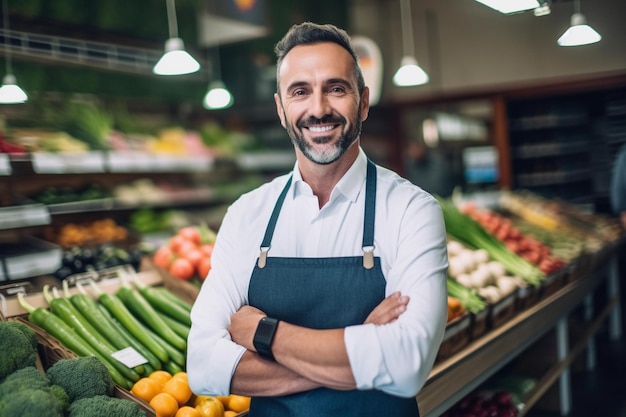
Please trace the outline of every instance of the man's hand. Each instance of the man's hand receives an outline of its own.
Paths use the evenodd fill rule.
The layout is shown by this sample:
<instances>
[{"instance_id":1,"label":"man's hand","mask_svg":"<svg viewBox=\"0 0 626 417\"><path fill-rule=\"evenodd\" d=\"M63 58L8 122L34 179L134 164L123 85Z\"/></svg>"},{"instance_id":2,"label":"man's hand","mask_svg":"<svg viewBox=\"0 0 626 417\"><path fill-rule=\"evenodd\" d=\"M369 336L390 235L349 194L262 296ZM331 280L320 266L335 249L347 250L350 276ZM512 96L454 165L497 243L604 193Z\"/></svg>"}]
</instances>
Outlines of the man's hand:
<instances>
[{"instance_id":1,"label":"man's hand","mask_svg":"<svg viewBox=\"0 0 626 417\"><path fill-rule=\"evenodd\" d=\"M267 315L262 311L254 307L248 305L244 305L235 313L231 316L231 320L228 329L233 341L251 351L256 352L253 344L253 340L259 321Z\"/></svg>"},{"instance_id":2,"label":"man's hand","mask_svg":"<svg viewBox=\"0 0 626 417\"><path fill-rule=\"evenodd\" d=\"M365 320L364 324L372 323L379 325L391 323L397 320L398 317L406 310L409 300L409 296L402 296L398 291L393 293L386 298L378 305L372 311Z\"/></svg>"}]
</instances>

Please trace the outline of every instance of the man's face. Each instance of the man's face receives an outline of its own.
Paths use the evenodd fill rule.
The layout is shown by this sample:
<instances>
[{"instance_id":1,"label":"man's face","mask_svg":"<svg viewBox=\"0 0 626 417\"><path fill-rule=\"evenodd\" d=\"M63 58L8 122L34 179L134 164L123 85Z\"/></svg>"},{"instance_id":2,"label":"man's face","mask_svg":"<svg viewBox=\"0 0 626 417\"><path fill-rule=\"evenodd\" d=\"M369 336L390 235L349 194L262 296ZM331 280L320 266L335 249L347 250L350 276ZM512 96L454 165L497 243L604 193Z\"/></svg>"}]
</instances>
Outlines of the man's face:
<instances>
[{"instance_id":1,"label":"man's face","mask_svg":"<svg viewBox=\"0 0 626 417\"><path fill-rule=\"evenodd\" d=\"M280 95L275 94L275 98L278 114L293 143L308 159L319 164L329 164L337 160L356 142L360 135L362 121L366 119L368 114L369 92L367 87L360 98L357 83L354 73L354 62L350 54L342 47L334 43L327 42L317 44L296 46L286 55L279 70L279 81Z\"/></svg>"}]
</instances>

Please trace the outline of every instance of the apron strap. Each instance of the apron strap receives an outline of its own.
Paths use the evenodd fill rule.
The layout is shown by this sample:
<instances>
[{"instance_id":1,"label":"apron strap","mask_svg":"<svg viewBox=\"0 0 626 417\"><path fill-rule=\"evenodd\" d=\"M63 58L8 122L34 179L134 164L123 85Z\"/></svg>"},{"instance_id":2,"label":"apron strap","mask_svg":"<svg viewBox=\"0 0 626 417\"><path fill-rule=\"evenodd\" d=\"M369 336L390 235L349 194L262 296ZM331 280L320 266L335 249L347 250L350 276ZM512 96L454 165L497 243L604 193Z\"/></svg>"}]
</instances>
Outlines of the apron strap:
<instances>
[{"instance_id":1,"label":"apron strap","mask_svg":"<svg viewBox=\"0 0 626 417\"><path fill-rule=\"evenodd\" d=\"M281 193L275 205L271 216L268 224L266 230L261 246L260 250L260 254L258 262L258 267L262 268L265 266L267 254L271 245L271 241L273 236L274 231L284 200L289 189L292 181L292 176L290 176Z\"/></svg>"},{"instance_id":2,"label":"apron strap","mask_svg":"<svg viewBox=\"0 0 626 417\"><path fill-rule=\"evenodd\" d=\"M374 258L373 254L374 248L374 234L375 214L376 192L376 182L377 178L376 167L372 161L368 159L367 164L366 187L364 214L364 222L362 247L364 255L363 258L363 268L370 269L374 267ZM258 263L258 268L264 268L266 263L267 253L271 246L271 242L275 228L283 203L292 181L292 175L285 185L275 205L266 230L260 249L260 253Z\"/></svg>"},{"instance_id":3,"label":"apron strap","mask_svg":"<svg viewBox=\"0 0 626 417\"><path fill-rule=\"evenodd\" d=\"M364 214L363 237L362 245L363 253L363 268L370 269L374 267L374 258L373 254L374 248L374 236L375 214L376 192L376 183L377 177L376 166L368 158L367 165L366 188Z\"/></svg>"}]
</instances>

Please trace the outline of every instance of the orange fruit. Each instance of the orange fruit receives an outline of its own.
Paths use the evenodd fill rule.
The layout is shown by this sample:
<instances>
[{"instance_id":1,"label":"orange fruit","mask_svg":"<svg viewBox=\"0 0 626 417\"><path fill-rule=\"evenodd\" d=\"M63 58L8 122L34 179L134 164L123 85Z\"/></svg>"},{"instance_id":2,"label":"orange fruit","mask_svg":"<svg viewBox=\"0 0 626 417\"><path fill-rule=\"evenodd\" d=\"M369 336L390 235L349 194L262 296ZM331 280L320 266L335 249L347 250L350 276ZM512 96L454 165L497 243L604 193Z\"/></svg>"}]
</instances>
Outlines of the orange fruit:
<instances>
[{"instance_id":1,"label":"orange fruit","mask_svg":"<svg viewBox=\"0 0 626 417\"><path fill-rule=\"evenodd\" d=\"M165 392L161 392L156 395L149 403L151 407L155 410L156 417L174 417L179 407L177 400L171 395Z\"/></svg>"},{"instance_id":2,"label":"orange fruit","mask_svg":"<svg viewBox=\"0 0 626 417\"><path fill-rule=\"evenodd\" d=\"M235 417L238 413L234 411L230 410L226 410L224 413L224 417Z\"/></svg>"},{"instance_id":3,"label":"orange fruit","mask_svg":"<svg viewBox=\"0 0 626 417\"><path fill-rule=\"evenodd\" d=\"M228 399L227 409L234 411L238 413L248 410L250 407L251 398L246 396L231 394Z\"/></svg>"},{"instance_id":4,"label":"orange fruit","mask_svg":"<svg viewBox=\"0 0 626 417\"><path fill-rule=\"evenodd\" d=\"M179 408L175 415L175 417L201 417L201 415L199 411L195 408L190 406L184 406L180 408Z\"/></svg>"},{"instance_id":5,"label":"orange fruit","mask_svg":"<svg viewBox=\"0 0 626 417\"><path fill-rule=\"evenodd\" d=\"M150 402L154 396L158 394L161 390L161 385L155 380L151 379L148 377L143 377L134 383L131 389L131 393L137 397L147 402Z\"/></svg>"},{"instance_id":6,"label":"orange fruit","mask_svg":"<svg viewBox=\"0 0 626 417\"><path fill-rule=\"evenodd\" d=\"M216 396L217 399L223 404L225 409L228 409L228 401L230 396Z\"/></svg>"},{"instance_id":7,"label":"orange fruit","mask_svg":"<svg viewBox=\"0 0 626 417\"><path fill-rule=\"evenodd\" d=\"M200 412L201 417L224 417L224 407L221 401L214 397L210 396L209 397L200 402L195 408Z\"/></svg>"},{"instance_id":8,"label":"orange fruit","mask_svg":"<svg viewBox=\"0 0 626 417\"><path fill-rule=\"evenodd\" d=\"M172 376L169 372L162 370L157 370L153 372L147 377L158 382L162 390L162 388L168 380L172 378Z\"/></svg>"},{"instance_id":9,"label":"orange fruit","mask_svg":"<svg viewBox=\"0 0 626 417\"><path fill-rule=\"evenodd\" d=\"M200 403L206 399L211 397L212 396L204 395L196 395L194 399L193 404L195 406L199 405Z\"/></svg>"},{"instance_id":10,"label":"orange fruit","mask_svg":"<svg viewBox=\"0 0 626 417\"><path fill-rule=\"evenodd\" d=\"M162 391L171 395L175 398L180 406L184 405L189 401L192 395L192 392L186 379L179 377L173 377L167 381L163 387Z\"/></svg>"},{"instance_id":11,"label":"orange fruit","mask_svg":"<svg viewBox=\"0 0 626 417\"><path fill-rule=\"evenodd\" d=\"M182 371L180 372L178 372L173 375L172 374L172 378L184 379L182 380L187 381L188 381L188 377L186 372Z\"/></svg>"}]
</instances>

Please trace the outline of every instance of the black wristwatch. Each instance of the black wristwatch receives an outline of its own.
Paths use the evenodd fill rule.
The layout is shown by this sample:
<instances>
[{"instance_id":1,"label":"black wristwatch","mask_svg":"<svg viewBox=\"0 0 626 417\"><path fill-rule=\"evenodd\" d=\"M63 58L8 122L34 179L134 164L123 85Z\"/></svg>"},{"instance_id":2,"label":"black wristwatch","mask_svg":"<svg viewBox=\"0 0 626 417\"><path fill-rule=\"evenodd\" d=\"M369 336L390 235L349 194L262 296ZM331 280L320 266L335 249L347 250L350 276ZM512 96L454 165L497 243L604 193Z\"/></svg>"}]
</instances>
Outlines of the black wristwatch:
<instances>
[{"instance_id":1,"label":"black wristwatch","mask_svg":"<svg viewBox=\"0 0 626 417\"><path fill-rule=\"evenodd\" d=\"M276 319L268 317L264 317L259 321L253 340L253 344L257 352L263 359L274 360L274 357L271 350L271 347L273 340L279 321Z\"/></svg>"}]
</instances>

